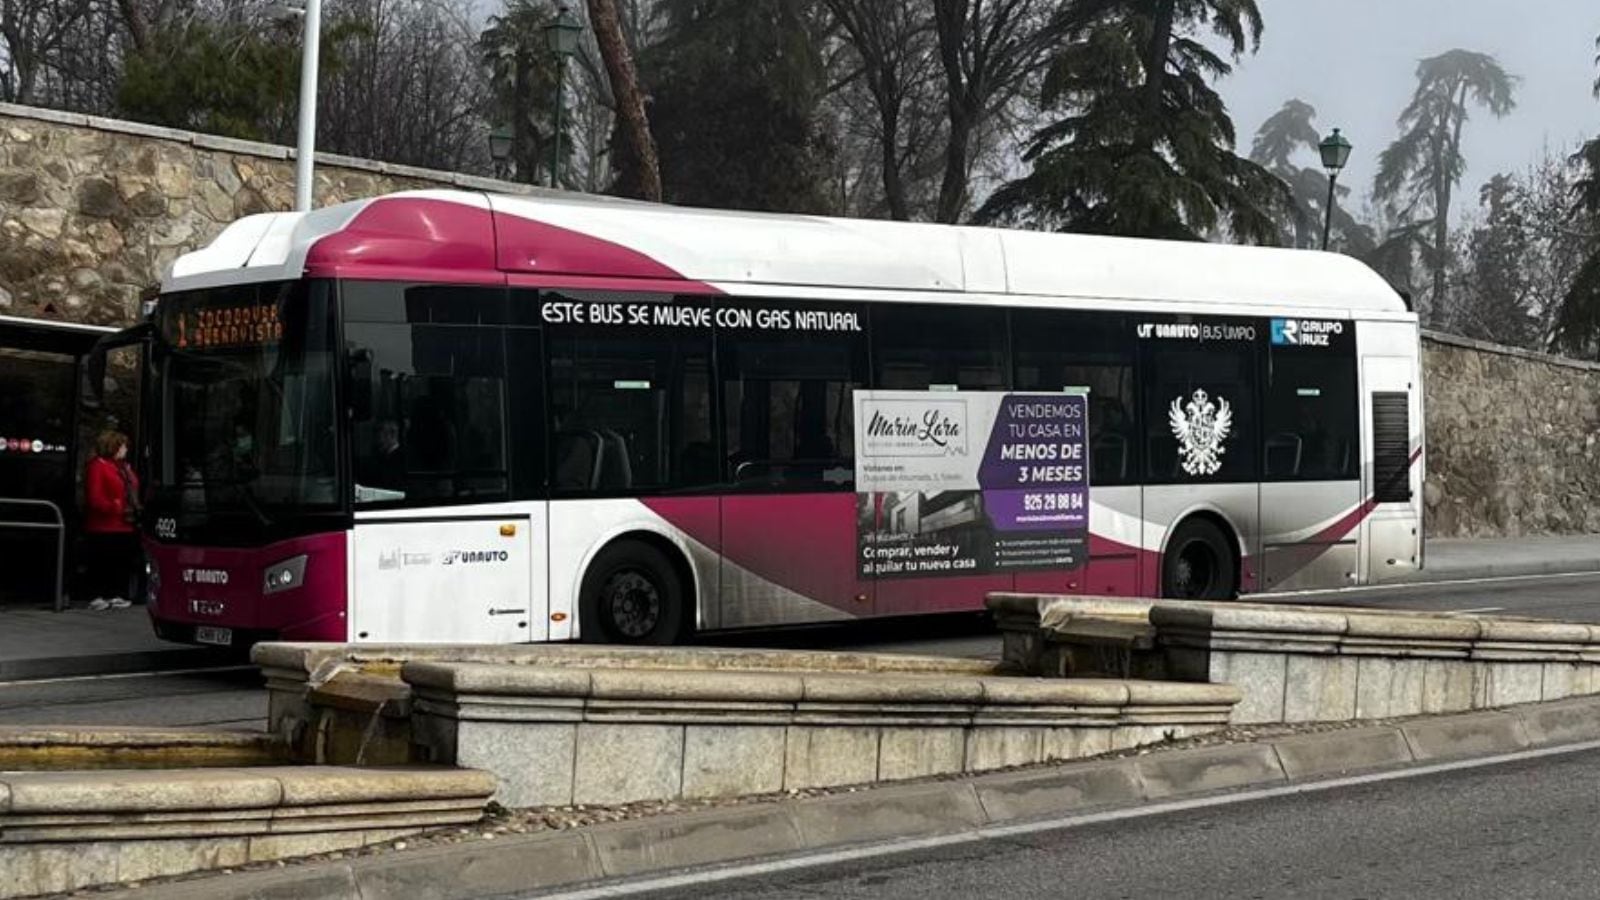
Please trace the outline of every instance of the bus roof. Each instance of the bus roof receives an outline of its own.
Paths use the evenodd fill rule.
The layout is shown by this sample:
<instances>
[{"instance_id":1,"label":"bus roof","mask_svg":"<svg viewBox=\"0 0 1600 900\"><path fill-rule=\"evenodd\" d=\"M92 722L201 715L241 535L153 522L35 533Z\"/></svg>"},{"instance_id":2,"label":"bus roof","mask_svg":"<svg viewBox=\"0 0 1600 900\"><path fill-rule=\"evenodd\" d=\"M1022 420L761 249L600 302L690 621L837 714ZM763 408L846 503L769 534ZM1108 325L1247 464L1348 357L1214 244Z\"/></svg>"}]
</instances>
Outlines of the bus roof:
<instances>
[{"instance_id":1,"label":"bus roof","mask_svg":"<svg viewBox=\"0 0 1600 900\"><path fill-rule=\"evenodd\" d=\"M515 196L456 191L414 191L347 203L305 213L272 213L246 217L228 226L209 246L178 258L163 281L163 292L306 276L445 282L546 284L553 286L771 294L776 289L844 289L1076 298L1403 314L1407 308L1396 290L1363 263L1340 254L1195 242L1179 242L812 216L703 210L554 192Z\"/></svg>"}]
</instances>

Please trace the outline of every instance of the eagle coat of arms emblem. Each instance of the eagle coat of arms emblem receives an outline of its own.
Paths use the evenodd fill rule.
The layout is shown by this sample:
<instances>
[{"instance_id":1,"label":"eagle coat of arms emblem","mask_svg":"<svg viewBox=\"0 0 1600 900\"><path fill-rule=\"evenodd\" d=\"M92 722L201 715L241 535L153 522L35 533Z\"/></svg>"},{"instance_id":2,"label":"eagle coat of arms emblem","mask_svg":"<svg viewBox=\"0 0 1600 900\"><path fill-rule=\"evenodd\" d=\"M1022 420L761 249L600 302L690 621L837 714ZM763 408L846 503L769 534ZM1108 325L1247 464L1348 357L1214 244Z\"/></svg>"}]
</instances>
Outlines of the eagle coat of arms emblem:
<instances>
[{"instance_id":1,"label":"eagle coat of arms emblem","mask_svg":"<svg viewBox=\"0 0 1600 900\"><path fill-rule=\"evenodd\" d=\"M1182 470L1190 476L1203 476L1215 474L1222 467L1221 458L1225 452L1224 442L1230 433L1232 425L1232 409L1225 398L1217 397L1215 404L1204 389L1197 389L1187 403L1182 395L1172 401L1169 411L1169 422L1172 432L1178 443Z\"/></svg>"}]
</instances>

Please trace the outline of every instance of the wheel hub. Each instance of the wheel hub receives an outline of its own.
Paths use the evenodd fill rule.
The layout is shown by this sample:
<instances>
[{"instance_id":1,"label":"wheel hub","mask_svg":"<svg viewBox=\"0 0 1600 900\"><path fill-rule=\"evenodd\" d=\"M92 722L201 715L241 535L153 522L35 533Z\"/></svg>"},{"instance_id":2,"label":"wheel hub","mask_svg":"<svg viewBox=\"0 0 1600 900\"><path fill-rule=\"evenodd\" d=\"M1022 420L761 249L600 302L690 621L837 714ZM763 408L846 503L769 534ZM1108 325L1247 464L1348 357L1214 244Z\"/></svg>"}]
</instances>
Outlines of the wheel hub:
<instances>
[{"instance_id":1,"label":"wheel hub","mask_svg":"<svg viewBox=\"0 0 1600 900\"><path fill-rule=\"evenodd\" d=\"M612 622L617 632L623 637L637 639L645 637L657 627L661 614L661 595L656 585L641 573L634 571L623 571L615 574L607 581L604 593Z\"/></svg>"},{"instance_id":2,"label":"wheel hub","mask_svg":"<svg viewBox=\"0 0 1600 900\"><path fill-rule=\"evenodd\" d=\"M1174 591L1179 597L1192 599L1206 596L1214 585L1218 568L1216 558L1210 547L1200 541L1190 541L1179 550L1174 568Z\"/></svg>"}]
</instances>

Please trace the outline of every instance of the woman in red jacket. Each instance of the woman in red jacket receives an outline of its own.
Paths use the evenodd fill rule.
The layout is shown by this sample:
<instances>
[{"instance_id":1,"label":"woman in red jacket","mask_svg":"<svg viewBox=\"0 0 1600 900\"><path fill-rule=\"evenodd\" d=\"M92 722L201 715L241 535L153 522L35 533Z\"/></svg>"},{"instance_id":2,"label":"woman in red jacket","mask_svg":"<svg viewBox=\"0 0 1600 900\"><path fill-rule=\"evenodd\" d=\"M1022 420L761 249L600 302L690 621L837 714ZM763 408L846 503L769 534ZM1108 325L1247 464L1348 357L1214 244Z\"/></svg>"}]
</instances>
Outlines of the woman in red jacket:
<instances>
[{"instance_id":1,"label":"woman in red jacket","mask_svg":"<svg viewBox=\"0 0 1600 900\"><path fill-rule=\"evenodd\" d=\"M134 525L139 507L137 479L127 459L129 439L117 431L106 431L97 439L95 455L88 464L85 476L85 544L88 580L94 598L89 605L92 609L125 608L131 604L126 597L138 548Z\"/></svg>"}]
</instances>

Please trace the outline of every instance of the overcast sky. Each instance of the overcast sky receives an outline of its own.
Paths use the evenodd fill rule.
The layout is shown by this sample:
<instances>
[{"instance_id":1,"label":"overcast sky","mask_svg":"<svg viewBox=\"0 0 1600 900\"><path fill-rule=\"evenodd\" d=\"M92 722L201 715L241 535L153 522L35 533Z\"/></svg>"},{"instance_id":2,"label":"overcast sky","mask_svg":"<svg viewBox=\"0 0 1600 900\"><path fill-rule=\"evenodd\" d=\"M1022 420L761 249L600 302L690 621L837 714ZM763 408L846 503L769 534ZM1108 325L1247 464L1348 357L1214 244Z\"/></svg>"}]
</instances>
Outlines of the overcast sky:
<instances>
[{"instance_id":1,"label":"overcast sky","mask_svg":"<svg viewBox=\"0 0 1600 900\"><path fill-rule=\"evenodd\" d=\"M1491 54L1520 79L1516 92L1517 108L1502 121L1475 110L1462 139L1469 164L1461 195L1475 199L1479 185L1498 172L1525 169L1547 146L1565 155L1581 140L1600 132L1600 102L1593 98L1595 39L1600 32L1600 5L1591 0L1258 0L1266 26L1259 54L1245 57L1220 87L1238 126L1240 151L1247 153L1257 127L1289 98L1298 97L1317 108L1319 131L1340 127L1356 148L1341 180L1363 196L1369 193L1378 155L1397 135L1396 119L1414 88L1417 61L1457 47Z\"/></svg>"}]
</instances>

